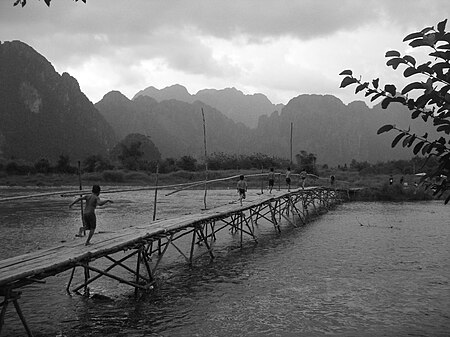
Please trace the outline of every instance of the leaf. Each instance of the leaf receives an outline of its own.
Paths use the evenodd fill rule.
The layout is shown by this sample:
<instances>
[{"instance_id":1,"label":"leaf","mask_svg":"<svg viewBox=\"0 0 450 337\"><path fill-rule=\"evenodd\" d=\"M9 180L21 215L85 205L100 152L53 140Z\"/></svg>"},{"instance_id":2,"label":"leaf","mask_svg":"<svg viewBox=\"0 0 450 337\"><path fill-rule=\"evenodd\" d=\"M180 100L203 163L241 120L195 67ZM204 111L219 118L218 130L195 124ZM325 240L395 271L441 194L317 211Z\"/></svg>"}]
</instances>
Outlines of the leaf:
<instances>
[{"instance_id":1,"label":"leaf","mask_svg":"<svg viewBox=\"0 0 450 337\"><path fill-rule=\"evenodd\" d=\"M414 147L413 150L413 154L416 155L420 150L423 146L425 144L424 141L420 141L422 142L418 142Z\"/></svg>"},{"instance_id":2,"label":"leaf","mask_svg":"<svg viewBox=\"0 0 450 337\"><path fill-rule=\"evenodd\" d=\"M428 27L427 27L423 29L422 29L421 33L424 34L428 33L429 32L434 30L434 27L432 26Z\"/></svg>"},{"instance_id":3,"label":"leaf","mask_svg":"<svg viewBox=\"0 0 450 337\"><path fill-rule=\"evenodd\" d=\"M382 93L378 93L372 97L370 101L372 102L382 96L384 95Z\"/></svg>"},{"instance_id":4,"label":"leaf","mask_svg":"<svg viewBox=\"0 0 450 337\"><path fill-rule=\"evenodd\" d=\"M394 148L397 144L406 134L405 133L401 133L395 137L391 145L392 148Z\"/></svg>"},{"instance_id":5,"label":"leaf","mask_svg":"<svg viewBox=\"0 0 450 337\"><path fill-rule=\"evenodd\" d=\"M407 147L409 143L413 136L411 135L410 135L404 139L402 143L403 148L404 147Z\"/></svg>"},{"instance_id":6,"label":"leaf","mask_svg":"<svg viewBox=\"0 0 450 337\"><path fill-rule=\"evenodd\" d=\"M356 94L362 90L366 89L368 87L369 83L367 82L364 83L359 85L358 85L355 90L355 94Z\"/></svg>"},{"instance_id":7,"label":"leaf","mask_svg":"<svg viewBox=\"0 0 450 337\"><path fill-rule=\"evenodd\" d=\"M414 32L416 33L412 33L406 36L403 40L403 42L407 42L406 41L414 39L423 37L423 34L420 32Z\"/></svg>"},{"instance_id":8,"label":"leaf","mask_svg":"<svg viewBox=\"0 0 450 337\"><path fill-rule=\"evenodd\" d=\"M405 55L403 58L403 61L404 59L406 63L407 62L413 64L414 67L416 63L416 62L415 58L409 55Z\"/></svg>"},{"instance_id":9,"label":"leaf","mask_svg":"<svg viewBox=\"0 0 450 337\"><path fill-rule=\"evenodd\" d=\"M388 97L384 98L381 104L381 105L383 109L387 109L387 108L389 105L393 100L391 97Z\"/></svg>"},{"instance_id":10,"label":"leaf","mask_svg":"<svg viewBox=\"0 0 450 337\"><path fill-rule=\"evenodd\" d=\"M386 86L385 84L384 90L389 93L393 96L397 95L396 94L396 87L394 85L388 84Z\"/></svg>"},{"instance_id":11,"label":"leaf","mask_svg":"<svg viewBox=\"0 0 450 337\"><path fill-rule=\"evenodd\" d=\"M414 48L422 46L430 46L429 43L427 43L423 38L421 39L417 39L410 42L409 45Z\"/></svg>"},{"instance_id":12,"label":"leaf","mask_svg":"<svg viewBox=\"0 0 450 337\"><path fill-rule=\"evenodd\" d=\"M352 76L352 71L350 70L346 70L342 71L339 75L345 75Z\"/></svg>"},{"instance_id":13,"label":"leaf","mask_svg":"<svg viewBox=\"0 0 450 337\"><path fill-rule=\"evenodd\" d=\"M426 153L430 153L432 149L433 145L430 143L428 144L426 144L422 149L422 155L425 155Z\"/></svg>"},{"instance_id":14,"label":"leaf","mask_svg":"<svg viewBox=\"0 0 450 337\"><path fill-rule=\"evenodd\" d=\"M450 57L450 52L448 51L442 52L444 51L438 51L431 53L428 55L440 58L444 60L448 60Z\"/></svg>"},{"instance_id":15,"label":"leaf","mask_svg":"<svg viewBox=\"0 0 450 337\"><path fill-rule=\"evenodd\" d=\"M377 78L378 79L374 79L372 82L373 87L376 89L378 88L379 84L379 79Z\"/></svg>"},{"instance_id":16,"label":"leaf","mask_svg":"<svg viewBox=\"0 0 450 337\"><path fill-rule=\"evenodd\" d=\"M387 51L385 55L385 57L400 57L401 55L398 51L394 50L389 50L391 51Z\"/></svg>"},{"instance_id":17,"label":"leaf","mask_svg":"<svg viewBox=\"0 0 450 337\"><path fill-rule=\"evenodd\" d=\"M404 77L409 77L415 74L419 73L419 71L418 71L413 67L409 67L405 69L403 73Z\"/></svg>"},{"instance_id":18,"label":"leaf","mask_svg":"<svg viewBox=\"0 0 450 337\"><path fill-rule=\"evenodd\" d=\"M445 31L445 27L447 22L447 19L444 20L438 23L437 28L438 31L442 33L446 32Z\"/></svg>"},{"instance_id":19,"label":"leaf","mask_svg":"<svg viewBox=\"0 0 450 337\"><path fill-rule=\"evenodd\" d=\"M399 58L399 57L397 58L393 58L389 60L386 62L387 66L392 66L392 67L394 70L397 69L398 65L401 63L406 63L406 62L403 58Z\"/></svg>"},{"instance_id":20,"label":"leaf","mask_svg":"<svg viewBox=\"0 0 450 337\"><path fill-rule=\"evenodd\" d=\"M355 83L357 83L357 80L354 78L348 76L346 77L345 77L341 83L340 88L344 88L349 85Z\"/></svg>"},{"instance_id":21,"label":"leaf","mask_svg":"<svg viewBox=\"0 0 450 337\"><path fill-rule=\"evenodd\" d=\"M387 132L393 129L395 127L392 125L389 124L385 125L378 129L377 134L381 134L382 133Z\"/></svg>"},{"instance_id":22,"label":"leaf","mask_svg":"<svg viewBox=\"0 0 450 337\"><path fill-rule=\"evenodd\" d=\"M424 86L422 82L413 82L405 86L401 92L402 95L406 94L412 90L417 89L424 89Z\"/></svg>"},{"instance_id":23,"label":"leaf","mask_svg":"<svg viewBox=\"0 0 450 337\"><path fill-rule=\"evenodd\" d=\"M414 119L415 119L420 115L421 111L422 110L416 110L411 114L411 118Z\"/></svg>"}]
</instances>

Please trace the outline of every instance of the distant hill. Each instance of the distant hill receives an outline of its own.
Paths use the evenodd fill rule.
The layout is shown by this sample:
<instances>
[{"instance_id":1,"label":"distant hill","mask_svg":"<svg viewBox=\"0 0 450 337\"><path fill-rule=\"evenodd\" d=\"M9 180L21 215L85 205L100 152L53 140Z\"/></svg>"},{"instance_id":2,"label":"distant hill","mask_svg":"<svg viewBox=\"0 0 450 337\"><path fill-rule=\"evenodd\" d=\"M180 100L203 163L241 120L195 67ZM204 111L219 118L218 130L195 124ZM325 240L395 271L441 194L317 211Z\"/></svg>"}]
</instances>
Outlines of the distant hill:
<instances>
[{"instance_id":1,"label":"distant hill","mask_svg":"<svg viewBox=\"0 0 450 337\"><path fill-rule=\"evenodd\" d=\"M185 102L192 103L198 100L220 111L228 117L232 119L236 122L240 122L252 128L256 127L260 116L268 115L277 110L281 110L283 105L274 105L264 94L259 94L247 95L235 88L228 88L220 90L212 89L205 89L201 90L194 95L191 95L184 86L177 84L159 90L152 86L140 91L134 96L133 100L140 96L148 96L153 98L159 102L166 100L174 99Z\"/></svg>"},{"instance_id":2,"label":"distant hill","mask_svg":"<svg viewBox=\"0 0 450 337\"><path fill-rule=\"evenodd\" d=\"M274 112L267 116L261 116L257 127L253 129L232 121L215 109L197 101L192 104L175 100L163 101L159 103L147 96L138 96L132 101L117 92L110 92L96 106L114 128L118 136L137 131L150 136L162 153L163 157L188 155L201 156L203 152L201 121L201 108L203 107L206 114L209 153L219 152L248 154L258 152L279 157L290 158L290 124L293 123L293 156L303 150L317 155L319 164L340 165L349 164L352 160L372 162L412 158L411 150L398 147L392 149L390 145L394 136L390 134L376 135L377 130L386 123L391 123L408 128L409 124L413 129L434 132L420 119L410 120L408 110L401 106L393 104L385 111L378 105L370 109L364 102L357 101L347 105L334 96L328 95L301 95L292 99L280 112Z\"/></svg>"},{"instance_id":3,"label":"distant hill","mask_svg":"<svg viewBox=\"0 0 450 337\"><path fill-rule=\"evenodd\" d=\"M69 154L72 160L81 159L90 154L99 154L106 155L108 150L117 143L114 131L82 92L76 79L65 73L59 75L51 64L41 55L25 43L18 41L0 43L0 157L30 160L34 161L41 158L55 160L62 154Z\"/></svg>"},{"instance_id":4,"label":"distant hill","mask_svg":"<svg viewBox=\"0 0 450 337\"><path fill-rule=\"evenodd\" d=\"M198 101L193 102L192 104L176 100L164 100L158 103L154 99L144 95L131 100L127 99L124 95L117 91L106 94L96 105L97 109L114 128L120 138L129 133L140 133L150 137L161 152L163 157L179 157L185 155L202 156L204 152L203 137L203 128L201 110L204 110L207 127L207 146L209 152L247 153L251 150L248 145L249 133L249 128L241 124L237 124L219 111Z\"/></svg>"}]
</instances>

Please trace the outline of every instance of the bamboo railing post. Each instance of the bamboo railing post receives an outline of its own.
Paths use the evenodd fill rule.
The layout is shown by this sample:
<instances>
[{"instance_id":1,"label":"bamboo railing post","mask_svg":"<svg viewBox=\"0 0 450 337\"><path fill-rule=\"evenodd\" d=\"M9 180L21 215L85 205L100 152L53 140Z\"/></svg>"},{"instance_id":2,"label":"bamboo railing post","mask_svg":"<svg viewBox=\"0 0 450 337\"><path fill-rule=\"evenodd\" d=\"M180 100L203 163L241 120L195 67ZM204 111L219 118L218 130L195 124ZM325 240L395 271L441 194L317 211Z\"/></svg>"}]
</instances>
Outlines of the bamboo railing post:
<instances>
[{"instance_id":1,"label":"bamboo railing post","mask_svg":"<svg viewBox=\"0 0 450 337\"><path fill-rule=\"evenodd\" d=\"M138 248L137 257L136 268L135 283L138 284L139 284L140 276L140 266L142 250L142 246ZM138 292L138 287L135 287L135 293L134 291L135 298L137 298L139 293Z\"/></svg>"},{"instance_id":2,"label":"bamboo railing post","mask_svg":"<svg viewBox=\"0 0 450 337\"><path fill-rule=\"evenodd\" d=\"M262 175L261 184L261 194L263 194L264 182L265 177L263 175L263 167L261 167L261 177Z\"/></svg>"},{"instance_id":3,"label":"bamboo railing post","mask_svg":"<svg viewBox=\"0 0 450 337\"><path fill-rule=\"evenodd\" d=\"M153 221L157 220L156 219L156 215L157 201L158 183L159 167L159 163L157 163L156 170L155 187L154 197L153 214Z\"/></svg>"},{"instance_id":4,"label":"bamboo railing post","mask_svg":"<svg viewBox=\"0 0 450 337\"><path fill-rule=\"evenodd\" d=\"M206 133L206 128L205 117L204 112L202 107L201 109L202 113L203 125L204 147L205 165L205 176L204 195L204 209L207 209L207 190L208 172L208 159L207 152Z\"/></svg>"}]
</instances>

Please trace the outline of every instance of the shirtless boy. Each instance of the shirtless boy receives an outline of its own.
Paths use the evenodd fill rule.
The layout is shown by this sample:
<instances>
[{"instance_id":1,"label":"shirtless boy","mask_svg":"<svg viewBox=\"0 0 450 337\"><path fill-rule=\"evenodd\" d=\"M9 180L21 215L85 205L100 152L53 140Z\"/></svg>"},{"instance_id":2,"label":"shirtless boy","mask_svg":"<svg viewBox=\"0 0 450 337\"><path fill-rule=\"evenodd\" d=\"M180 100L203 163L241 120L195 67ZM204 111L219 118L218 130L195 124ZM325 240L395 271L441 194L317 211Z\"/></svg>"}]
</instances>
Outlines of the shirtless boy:
<instances>
[{"instance_id":1,"label":"shirtless boy","mask_svg":"<svg viewBox=\"0 0 450 337\"><path fill-rule=\"evenodd\" d=\"M109 202L110 203L114 202L108 199L106 200L100 200L99 196L100 192L100 186L95 184L92 188L92 194L83 196L76 199L69 205L69 209L76 203L82 200L86 201L83 217L83 221L85 229L90 231L89 232L85 245L90 245L90 241L95 232L96 224L96 219L95 210L97 206L102 206Z\"/></svg>"}]
</instances>

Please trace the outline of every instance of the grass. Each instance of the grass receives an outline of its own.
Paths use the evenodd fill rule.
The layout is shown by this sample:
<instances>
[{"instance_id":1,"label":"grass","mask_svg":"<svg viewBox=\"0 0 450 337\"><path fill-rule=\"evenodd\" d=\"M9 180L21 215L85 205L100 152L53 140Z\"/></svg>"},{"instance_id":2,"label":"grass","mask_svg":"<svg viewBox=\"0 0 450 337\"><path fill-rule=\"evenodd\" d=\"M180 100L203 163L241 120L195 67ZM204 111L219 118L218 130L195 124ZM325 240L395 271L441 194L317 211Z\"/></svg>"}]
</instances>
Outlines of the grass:
<instances>
[{"instance_id":1,"label":"grass","mask_svg":"<svg viewBox=\"0 0 450 337\"><path fill-rule=\"evenodd\" d=\"M383 174L362 175L355 171L334 171L330 169L319 172L320 180L307 179L306 186L315 185L322 185L329 186L329 176L334 173L336 180L336 187L364 187L356 194L357 200L384 200L389 201L412 200L425 200L432 199L431 192L427 191L420 187L415 189L414 183L419 181L419 177L412 175L403 175L404 181L409 185L405 186L400 184L401 175L393 175L394 183L389 185L389 175ZM102 172L86 173L82 174L82 183L84 187L96 184L103 186L154 186L156 179L156 174L142 171L109 170ZM37 186L42 187L79 186L78 175L68 174L9 175L0 171L0 186ZM178 171L158 175L158 186L204 181L206 172L200 171L192 172L188 171ZM208 180L225 178L242 174L246 175L262 173L260 170L220 170L208 172ZM267 177L246 177L250 189L267 188ZM238 178L209 184L207 188L235 188ZM275 189L280 186L285 189L284 171L280 178L275 180ZM300 186L299 178L294 175L292 187ZM204 185L200 184L194 188L202 189Z\"/></svg>"}]
</instances>

